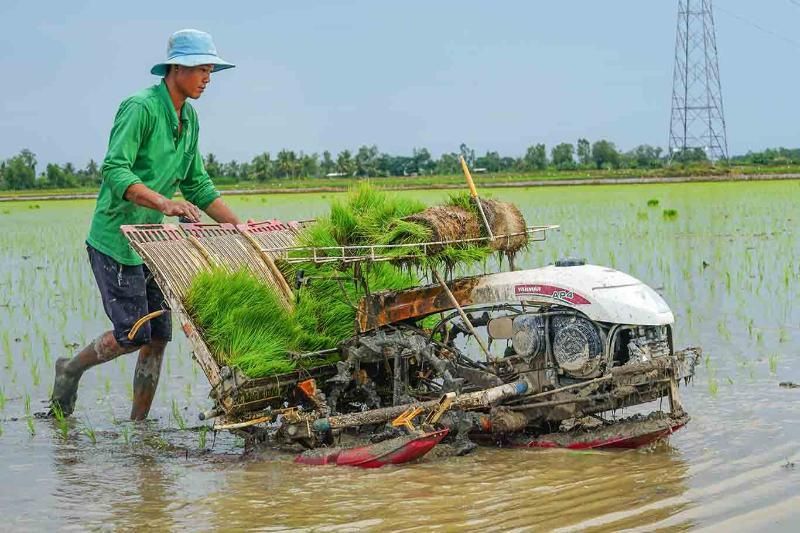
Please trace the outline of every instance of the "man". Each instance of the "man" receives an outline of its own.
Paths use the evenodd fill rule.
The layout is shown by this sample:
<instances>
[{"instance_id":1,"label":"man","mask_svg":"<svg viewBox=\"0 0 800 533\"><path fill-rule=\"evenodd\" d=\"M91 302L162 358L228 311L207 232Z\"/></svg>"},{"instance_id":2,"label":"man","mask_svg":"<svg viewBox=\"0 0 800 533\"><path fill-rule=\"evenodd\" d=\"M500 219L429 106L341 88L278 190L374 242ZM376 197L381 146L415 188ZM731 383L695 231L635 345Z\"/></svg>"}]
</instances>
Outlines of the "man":
<instances>
[{"instance_id":1,"label":"man","mask_svg":"<svg viewBox=\"0 0 800 533\"><path fill-rule=\"evenodd\" d=\"M146 322L131 339L129 334L135 322L149 313L167 308L163 295L140 258L129 245L120 230L120 225L161 223L165 215L181 217L193 222L199 221L201 209L217 222L240 223L239 219L223 201L205 170L198 148L198 122L196 112L186 100L199 98L208 85L212 73L235 66L219 58L210 34L195 30L182 30L172 34L168 44L167 60L154 66L150 73L163 76L162 82L124 100L118 110L110 136L109 146L102 168L103 178L87 242L89 258L106 313L113 324L113 330L105 332L74 357L58 359L51 403L51 412L58 408L67 416L74 410L79 380L87 369L133 351L140 351L134 376L131 420L141 420L147 417L156 390L165 347L170 340L172 327L169 312ZM185 201L171 200L178 188Z\"/></svg>"}]
</instances>

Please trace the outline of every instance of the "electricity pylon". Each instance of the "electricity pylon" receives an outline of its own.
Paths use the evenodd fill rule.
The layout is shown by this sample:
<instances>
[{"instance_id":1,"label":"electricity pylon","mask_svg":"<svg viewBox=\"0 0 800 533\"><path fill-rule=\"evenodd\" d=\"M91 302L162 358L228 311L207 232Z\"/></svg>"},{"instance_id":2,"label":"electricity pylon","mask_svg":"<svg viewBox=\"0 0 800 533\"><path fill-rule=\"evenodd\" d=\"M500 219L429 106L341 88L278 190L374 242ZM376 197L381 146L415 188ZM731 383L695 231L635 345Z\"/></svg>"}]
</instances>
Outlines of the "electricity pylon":
<instances>
[{"instance_id":1,"label":"electricity pylon","mask_svg":"<svg viewBox=\"0 0 800 533\"><path fill-rule=\"evenodd\" d=\"M679 7L675 53L669 150L670 160L697 157L699 149L711 160L729 159L718 60L715 25L711 0L678 0Z\"/></svg>"}]
</instances>

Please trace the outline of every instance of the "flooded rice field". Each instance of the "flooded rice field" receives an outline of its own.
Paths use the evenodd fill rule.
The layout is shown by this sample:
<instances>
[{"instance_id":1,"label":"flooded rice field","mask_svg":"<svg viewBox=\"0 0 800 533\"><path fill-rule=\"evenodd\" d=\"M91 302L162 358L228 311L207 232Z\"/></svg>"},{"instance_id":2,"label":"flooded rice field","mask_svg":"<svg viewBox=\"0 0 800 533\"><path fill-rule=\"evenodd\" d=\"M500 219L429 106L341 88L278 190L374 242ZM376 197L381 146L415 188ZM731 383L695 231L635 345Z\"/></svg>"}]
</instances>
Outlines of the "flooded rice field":
<instances>
[{"instance_id":1,"label":"flooded rice field","mask_svg":"<svg viewBox=\"0 0 800 533\"><path fill-rule=\"evenodd\" d=\"M691 385L681 393L692 422L665 442L645 450L582 452L482 449L464 458L429 458L411 466L370 470L292 465L292 456L266 450L243 457L243 442L228 434L213 434L196 416L210 405L205 377L191 360L188 345L179 330L170 344L150 421L128 422L135 356L129 355L88 371L81 382L76 413L65 423L34 417L47 407L55 358L71 354L108 327L83 245L94 201L12 202L0 206L0 530L106 528L316 530L651 530L655 529L790 530L800 518L800 390L778 386L782 382L800 382L800 230L800 182L776 182L514 189L492 191L493 196L519 204L529 224L561 224L543 243L534 243L518 264L522 267L540 266L569 255L626 271L658 289L676 314L676 347L700 345L706 354ZM292 219L308 218L324 212L333 194L232 197L229 202L243 217ZM444 191L405 192L433 203L447 196Z\"/></svg>"}]
</instances>

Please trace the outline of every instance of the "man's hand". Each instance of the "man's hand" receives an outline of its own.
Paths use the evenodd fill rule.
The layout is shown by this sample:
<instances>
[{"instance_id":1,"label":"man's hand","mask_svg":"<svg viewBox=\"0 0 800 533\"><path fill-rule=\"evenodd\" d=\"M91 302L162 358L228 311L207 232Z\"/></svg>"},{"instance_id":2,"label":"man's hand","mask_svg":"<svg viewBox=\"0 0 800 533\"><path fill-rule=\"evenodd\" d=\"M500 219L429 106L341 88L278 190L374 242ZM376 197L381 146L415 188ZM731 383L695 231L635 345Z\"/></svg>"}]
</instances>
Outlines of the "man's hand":
<instances>
[{"instance_id":1,"label":"man's hand","mask_svg":"<svg viewBox=\"0 0 800 533\"><path fill-rule=\"evenodd\" d=\"M166 200L163 204L161 211L164 215L169 216L183 217L191 222L199 222L201 216L199 208L187 201L180 201Z\"/></svg>"},{"instance_id":2,"label":"man's hand","mask_svg":"<svg viewBox=\"0 0 800 533\"><path fill-rule=\"evenodd\" d=\"M167 216L173 216L182 217L191 222L198 222L200 219L200 210L194 205L186 201L173 201L150 189L143 184L138 183L130 185L124 195L125 199L138 205L156 210Z\"/></svg>"}]
</instances>

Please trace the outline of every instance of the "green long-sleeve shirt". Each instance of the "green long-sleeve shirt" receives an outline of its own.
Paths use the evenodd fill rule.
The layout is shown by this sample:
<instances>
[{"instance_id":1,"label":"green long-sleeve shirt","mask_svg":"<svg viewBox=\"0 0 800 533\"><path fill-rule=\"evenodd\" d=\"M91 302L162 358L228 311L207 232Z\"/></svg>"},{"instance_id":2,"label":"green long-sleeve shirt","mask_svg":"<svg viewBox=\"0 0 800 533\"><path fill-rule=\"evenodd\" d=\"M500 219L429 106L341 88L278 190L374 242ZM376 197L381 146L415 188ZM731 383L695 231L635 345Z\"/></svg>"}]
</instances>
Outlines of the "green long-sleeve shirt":
<instances>
[{"instance_id":1,"label":"green long-sleeve shirt","mask_svg":"<svg viewBox=\"0 0 800 533\"><path fill-rule=\"evenodd\" d=\"M124 198L125 191L133 184L141 183L171 200L178 187L186 200L203 209L213 202L219 195L204 167L198 148L199 125L196 112L188 102L184 103L181 114L182 129L179 136L178 117L164 81L148 88L124 100L118 110L110 136L108 150L102 166L103 179L87 240L88 244L124 265L140 265L143 261L130 246L120 230L122 224L154 224L163 222L163 213L137 205Z\"/></svg>"}]
</instances>

